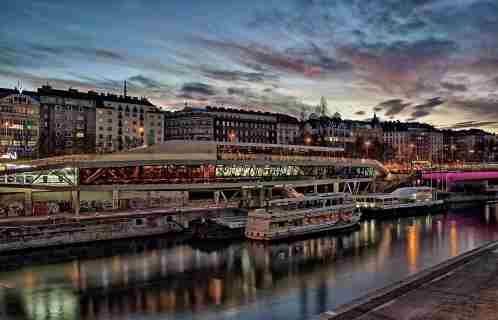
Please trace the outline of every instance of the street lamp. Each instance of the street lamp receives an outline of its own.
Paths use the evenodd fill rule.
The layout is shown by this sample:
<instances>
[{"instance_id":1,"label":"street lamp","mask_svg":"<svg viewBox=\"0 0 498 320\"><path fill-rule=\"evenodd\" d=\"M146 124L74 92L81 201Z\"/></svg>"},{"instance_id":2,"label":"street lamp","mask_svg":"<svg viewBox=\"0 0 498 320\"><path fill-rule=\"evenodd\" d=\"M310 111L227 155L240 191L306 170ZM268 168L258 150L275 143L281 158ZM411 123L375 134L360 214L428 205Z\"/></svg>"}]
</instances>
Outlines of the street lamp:
<instances>
[{"instance_id":1,"label":"street lamp","mask_svg":"<svg viewBox=\"0 0 498 320\"><path fill-rule=\"evenodd\" d=\"M306 138L305 136L305 143L306 145L310 145L312 141L311 137L307 136Z\"/></svg>"}]
</instances>

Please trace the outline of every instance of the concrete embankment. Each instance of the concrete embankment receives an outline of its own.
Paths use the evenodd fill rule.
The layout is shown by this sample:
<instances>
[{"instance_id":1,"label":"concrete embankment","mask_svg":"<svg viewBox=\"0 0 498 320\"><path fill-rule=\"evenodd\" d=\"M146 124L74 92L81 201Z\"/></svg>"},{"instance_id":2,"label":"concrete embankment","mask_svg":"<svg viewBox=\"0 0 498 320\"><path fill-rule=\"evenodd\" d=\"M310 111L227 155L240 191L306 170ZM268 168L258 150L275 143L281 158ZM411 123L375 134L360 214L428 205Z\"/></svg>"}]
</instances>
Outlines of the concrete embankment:
<instances>
[{"instance_id":1,"label":"concrete embankment","mask_svg":"<svg viewBox=\"0 0 498 320\"><path fill-rule=\"evenodd\" d=\"M344 320L357 319L361 320L380 319L454 319L458 315L460 319L497 319L498 309L498 251L498 242L495 241L473 250L469 251L384 288L375 291L338 308L320 315L320 320Z\"/></svg>"},{"instance_id":2,"label":"concrete embankment","mask_svg":"<svg viewBox=\"0 0 498 320\"><path fill-rule=\"evenodd\" d=\"M492 194L476 194L454 193L447 193L445 194L438 194L438 199L444 200L446 204L450 205L464 203L470 203L483 202L492 201L497 199L496 195Z\"/></svg>"}]
</instances>

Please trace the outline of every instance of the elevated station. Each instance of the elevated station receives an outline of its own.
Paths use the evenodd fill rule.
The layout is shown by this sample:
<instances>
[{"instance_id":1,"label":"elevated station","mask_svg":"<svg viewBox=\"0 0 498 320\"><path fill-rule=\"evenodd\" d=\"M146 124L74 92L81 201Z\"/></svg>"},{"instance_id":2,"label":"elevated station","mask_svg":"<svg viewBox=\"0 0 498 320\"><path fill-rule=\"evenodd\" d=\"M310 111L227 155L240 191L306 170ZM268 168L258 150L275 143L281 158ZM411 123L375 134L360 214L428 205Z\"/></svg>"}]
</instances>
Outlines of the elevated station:
<instances>
[{"instance_id":1,"label":"elevated station","mask_svg":"<svg viewBox=\"0 0 498 320\"><path fill-rule=\"evenodd\" d=\"M207 193L215 205L235 201L244 206L252 206L272 197L272 188L288 186L306 189L310 191L343 191L355 193L373 188L375 178L388 174L381 163L375 160L342 158L343 148L265 144L186 141L169 141L163 144L135 149L127 152L99 155L76 155L5 164L0 173L0 199L4 205L12 200L25 203L26 215L33 214L33 202L50 201L49 198L63 199L74 213L78 214L82 206L86 210L91 202L100 201L105 203L104 209L122 209L132 207L129 200L140 202L137 207L164 206L159 199L163 198L180 202L193 201L200 195L205 198Z\"/></svg>"}]
</instances>

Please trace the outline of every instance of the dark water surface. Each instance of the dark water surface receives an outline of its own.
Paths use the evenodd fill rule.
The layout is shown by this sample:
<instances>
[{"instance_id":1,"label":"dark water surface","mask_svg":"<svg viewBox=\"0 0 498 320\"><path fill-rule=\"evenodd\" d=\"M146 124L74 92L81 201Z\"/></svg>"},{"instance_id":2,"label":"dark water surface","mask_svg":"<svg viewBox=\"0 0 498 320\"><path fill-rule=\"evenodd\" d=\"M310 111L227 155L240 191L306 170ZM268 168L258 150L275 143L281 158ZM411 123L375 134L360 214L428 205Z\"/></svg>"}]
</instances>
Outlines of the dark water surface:
<instances>
[{"instance_id":1,"label":"dark water surface","mask_svg":"<svg viewBox=\"0 0 498 320\"><path fill-rule=\"evenodd\" d=\"M219 244L174 242L169 239L129 241L72 252L76 257L65 256L66 262L55 262L57 254L49 250L40 263L12 268L13 257L2 257L4 268L0 264L0 319L100 319L142 319L146 320L181 319L307 319L390 283L492 240L498 239L498 212L495 204L463 209L452 209L446 215L424 216L383 221L365 221L357 231L336 236L329 235L269 245L251 242L228 242Z\"/></svg>"}]
</instances>

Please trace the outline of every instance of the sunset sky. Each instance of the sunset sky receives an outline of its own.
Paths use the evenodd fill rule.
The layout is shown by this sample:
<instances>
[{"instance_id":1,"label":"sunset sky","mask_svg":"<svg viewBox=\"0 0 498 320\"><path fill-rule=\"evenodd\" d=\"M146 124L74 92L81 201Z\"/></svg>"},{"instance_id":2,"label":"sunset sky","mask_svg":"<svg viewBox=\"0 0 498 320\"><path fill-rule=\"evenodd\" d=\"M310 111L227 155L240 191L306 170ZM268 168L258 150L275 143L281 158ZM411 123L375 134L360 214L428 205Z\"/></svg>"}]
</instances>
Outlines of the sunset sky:
<instances>
[{"instance_id":1,"label":"sunset sky","mask_svg":"<svg viewBox=\"0 0 498 320\"><path fill-rule=\"evenodd\" d=\"M428 122L438 126L459 128L478 127L493 131L498 127L498 1L462 0L404 0L400 1L334 0L253 0L249 1L223 0L121 0L56 1L52 0L3 0L0 27L0 87L14 87L20 79L25 89L33 89L48 82L54 87L121 92L123 80L128 80L129 94L145 96L166 109L180 108L186 101L193 105L219 105L280 112L298 115L303 107L311 112L322 96L327 97L330 113L340 112L343 117L358 119L370 118L375 110L381 118Z\"/></svg>"}]
</instances>

